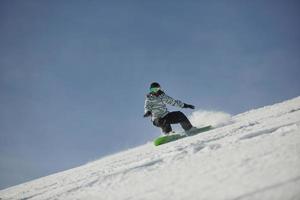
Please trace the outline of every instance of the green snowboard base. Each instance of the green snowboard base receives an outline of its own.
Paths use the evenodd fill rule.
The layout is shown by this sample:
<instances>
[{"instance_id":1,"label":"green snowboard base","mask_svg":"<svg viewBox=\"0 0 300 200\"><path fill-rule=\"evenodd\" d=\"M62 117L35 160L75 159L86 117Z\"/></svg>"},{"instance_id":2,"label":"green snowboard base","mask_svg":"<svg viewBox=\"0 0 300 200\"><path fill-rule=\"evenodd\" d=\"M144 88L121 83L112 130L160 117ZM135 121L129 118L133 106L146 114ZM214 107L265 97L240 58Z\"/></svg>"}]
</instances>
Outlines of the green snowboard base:
<instances>
[{"instance_id":1,"label":"green snowboard base","mask_svg":"<svg viewBox=\"0 0 300 200\"><path fill-rule=\"evenodd\" d=\"M187 137L187 135L175 134L171 135L168 135L159 137L154 140L154 145L157 146L170 142L175 141L182 138ZM192 134L188 135L191 136L213 129L213 127L211 126L206 126L204 127L196 129Z\"/></svg>"}]
</instances>

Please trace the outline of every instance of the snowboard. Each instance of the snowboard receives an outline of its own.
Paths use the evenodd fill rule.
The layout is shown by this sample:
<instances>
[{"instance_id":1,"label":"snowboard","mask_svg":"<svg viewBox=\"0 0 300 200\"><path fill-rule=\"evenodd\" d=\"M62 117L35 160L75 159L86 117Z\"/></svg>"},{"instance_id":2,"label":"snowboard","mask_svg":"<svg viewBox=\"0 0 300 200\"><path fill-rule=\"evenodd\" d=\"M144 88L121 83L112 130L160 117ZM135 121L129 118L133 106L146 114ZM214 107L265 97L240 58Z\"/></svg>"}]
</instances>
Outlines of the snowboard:
<instances>
[{"instance_id":1,"label":"snowboard","mask_svg":"<svg viewBox=\"0 0 300 200\"><path fill-rule=\"evenodd\" d=\"M214 128L211 126L204 126L206 127L198 128L194 131L188 135L176 133L177 134L174 134L162 136L159 137L154 140L154 145L157 146L170 142L175 141L182 138L195 135L206 131L212 130Z\"/></svg>"}]
</instances>

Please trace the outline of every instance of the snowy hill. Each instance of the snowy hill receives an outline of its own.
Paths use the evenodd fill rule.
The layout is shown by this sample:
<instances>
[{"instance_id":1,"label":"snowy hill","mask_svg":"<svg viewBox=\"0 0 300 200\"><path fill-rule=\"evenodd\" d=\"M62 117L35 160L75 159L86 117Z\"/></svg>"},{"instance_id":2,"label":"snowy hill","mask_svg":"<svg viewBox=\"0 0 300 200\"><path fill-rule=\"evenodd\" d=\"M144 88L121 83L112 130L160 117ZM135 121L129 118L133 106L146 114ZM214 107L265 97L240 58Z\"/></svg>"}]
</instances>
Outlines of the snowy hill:
<instances>
[{"instance_id":1,"label":"snowy hill","mask_svg":"<svg viewBox=\"0 0 300 200\"><path fill-rule=\"evenodd\" d=\"M214 130L157 147L154 147L151 143L94 161L83 166L49 176L23 184L0 191L0 199L47 200L54 199L69 200L82 199L93 200L150 199L170 199L174 200L213 199L240 200L253 199L274 200L278 199L283 200L300 199L300 96L288 101L243 113L230 118L230 122Z\"/></svg>"}]
</instances>

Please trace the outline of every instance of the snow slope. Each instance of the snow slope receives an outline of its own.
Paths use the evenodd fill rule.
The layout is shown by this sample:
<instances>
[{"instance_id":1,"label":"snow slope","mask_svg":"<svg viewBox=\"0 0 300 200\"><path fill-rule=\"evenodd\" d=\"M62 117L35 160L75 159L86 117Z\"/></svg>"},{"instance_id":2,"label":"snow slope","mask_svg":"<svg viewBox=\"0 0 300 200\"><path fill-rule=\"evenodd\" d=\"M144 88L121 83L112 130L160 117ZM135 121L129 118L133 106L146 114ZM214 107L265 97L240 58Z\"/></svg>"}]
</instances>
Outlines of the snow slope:
<instances>
[{"instance_id":1,"label":"snow slope","mask_svg":"<svg viewBox=\"0 0 300 200\"><path fill-rule=\"evenodd\" d=\"M230 119L231 123L208 132L157 147L154 147L151 143L94 161L83 166L49 176L0 191L0 199L28 199L32 200L55 199L67 200L84 199L91 200L150 199L169 199L176 200L211 199L238 200L242 199L285 200L300 199L300 96L288 101L254 110L234 116Z\"/></svg>"}]
</instances>

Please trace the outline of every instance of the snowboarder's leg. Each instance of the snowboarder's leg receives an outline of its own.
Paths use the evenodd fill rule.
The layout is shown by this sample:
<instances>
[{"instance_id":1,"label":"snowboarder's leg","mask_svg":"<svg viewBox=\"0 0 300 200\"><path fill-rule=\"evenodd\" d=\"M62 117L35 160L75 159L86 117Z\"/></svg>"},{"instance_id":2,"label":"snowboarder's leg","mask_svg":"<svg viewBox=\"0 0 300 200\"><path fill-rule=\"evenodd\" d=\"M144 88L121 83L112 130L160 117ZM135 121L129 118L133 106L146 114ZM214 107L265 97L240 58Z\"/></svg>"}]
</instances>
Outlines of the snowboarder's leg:
<instances>
[{"instance_id":1,"label":"snowboarder's leg","mask_svg":"<svg viewBox=\"0 0 300 200\"><path fill-rule=\"evenodd\" d=\"M153 123L154 125L161 128L164 134L167 134L172 131L172 129L170 123L169 124L165 118L158 118L154 120Z\"/></svg>"},{"instance_id":2,"label":"snowboarder's leg","mask_svg":"<svg viewBox=\"0 0 300 200\"><path fill-rule=\"evenodd\" d=\"M176 112L171 112L167 114L164 118L168 124L175 124L180 123L180 124L185 131L189 130L193 127L189 120L188 119L183 113L179 111L174 111Z\"/></svg>"}]
</instances>

